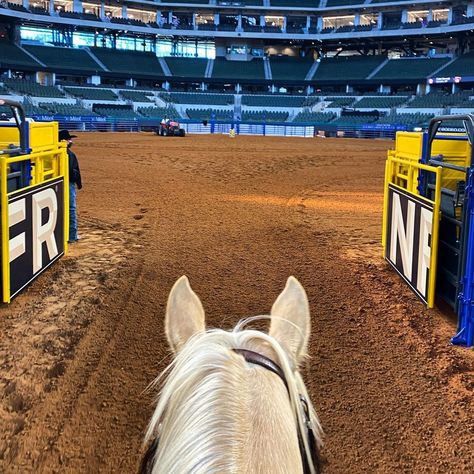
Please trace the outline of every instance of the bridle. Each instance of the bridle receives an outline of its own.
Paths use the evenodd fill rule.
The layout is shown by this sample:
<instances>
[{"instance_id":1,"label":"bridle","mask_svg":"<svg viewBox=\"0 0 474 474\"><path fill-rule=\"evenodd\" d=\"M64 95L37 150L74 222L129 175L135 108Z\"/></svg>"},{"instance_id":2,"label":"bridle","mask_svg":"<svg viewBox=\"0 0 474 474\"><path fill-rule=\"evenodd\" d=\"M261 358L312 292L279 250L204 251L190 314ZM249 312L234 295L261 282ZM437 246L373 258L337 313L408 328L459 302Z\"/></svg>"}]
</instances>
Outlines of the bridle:
<instances>
[{"instance_id":1,"label":"bridle","mask_svg":"<svg viewBox=\"0 0 474 474\"><path fill-rule=\"evenodd\" d=\"M304 445L303 436L305 436L309 447L312 463L317 473L320 471L320 460L315 436L312 425L308 403L304 396L300 394L299 399L303 409L304 420L303 421L306 433L302 433L298 423L298 440L300 452L302 460L304 474L311 474L310 465L307 452ZM246 362L258 365L278 375L283 382L288 392L288 384L283 371L279 365L269 358L260 353L245 349L240 349L234 348L234 352L243 356Z\"/></svg>"},{"instance_id":2,"label":"bridle","mask_svg":"<svg viewBox=\"0 0 474 474\"><path fill-rule=\"evenodd\" d=\"M302 433L299 423L297 429L299 446L303 467L303 474L312 474L307 452L303 440L305 435L310 451L311 460L317 474L320 472L320 459L316 439L312 425L308 403L304 396L300 394L299 399L303 409L304 421L305 433ZM245 349L233 348L234 352L243 356L246 362L260 366L278 375L283 382L288 392L288 384L283 371L279 365L269 358L260 353ZM139 473L143 474L147 474L152 472L153 461L159 444L159 436L152 441L143 458L140 466Z\"/></svg>"}]
</instances>

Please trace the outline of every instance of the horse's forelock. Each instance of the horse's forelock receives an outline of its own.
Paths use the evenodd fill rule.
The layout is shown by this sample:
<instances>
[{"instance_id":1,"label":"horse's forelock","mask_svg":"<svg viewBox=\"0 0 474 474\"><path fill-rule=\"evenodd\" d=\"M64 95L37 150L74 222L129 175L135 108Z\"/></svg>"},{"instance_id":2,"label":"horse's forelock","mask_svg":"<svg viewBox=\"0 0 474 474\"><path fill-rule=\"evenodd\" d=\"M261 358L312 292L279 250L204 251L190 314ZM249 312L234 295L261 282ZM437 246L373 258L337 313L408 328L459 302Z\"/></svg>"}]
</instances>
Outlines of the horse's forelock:
<instances>
[{"instance_id":1,"label":"horse's forelock","mask_svg":"<svg viewBox=\"0 0 474 474\"><path fill-rule=\"evenodd\" d=\"M292 362L284 350L277 341L267 334L259 331L244 328L249 321L240 322L232 332L216 329L194 335L177 355L166 371L167 375L164 381L159 401L148 428L145 440L149 442L158 435L158 427L160 423L164 426L169 419L171 407L175 410L184 407L184 402L197 387L201 387L202 393L208 393L202 385L205 378L209 383L221 383L218 378L213 379L208 373L223 371L231 357L236 357L231 349L238 348L254 350L258 344L271 349L276 358L275 362L280 365L287 381L291 404L295 416L295 420L299 425L301 432L305 433L302 410L298 395L302 393L308 401L310 416L314 426L315 440L318 449L321 442L321 428L300 375L294 369ZM152 443L147 452L148 458L145 467L150 469L144 472L151 472L154 461L160 456L159 449L156 443ZM210 413L213 404L222 408L213 394L213 399L206 399L197 400L193 403L210 405ZM195 406L194 413L187 414L191 418L201 412L206 413L205 409L200 410L200 406ZM304 438L305 450L310 455L311 447L308 440ZM184 426L172 429L174 433L180 433L188 427ZM268 315L250 318L251 322L257 319L267 319ZM180 416L176 423L182 423L186 416ZM206 423L205 415L203 419L198 421ZM178 454L170 452L170 457ZM172 446L172 439L168 447ZM163 431L162 435L167 436Z\"/></svg>"}]
</instances>

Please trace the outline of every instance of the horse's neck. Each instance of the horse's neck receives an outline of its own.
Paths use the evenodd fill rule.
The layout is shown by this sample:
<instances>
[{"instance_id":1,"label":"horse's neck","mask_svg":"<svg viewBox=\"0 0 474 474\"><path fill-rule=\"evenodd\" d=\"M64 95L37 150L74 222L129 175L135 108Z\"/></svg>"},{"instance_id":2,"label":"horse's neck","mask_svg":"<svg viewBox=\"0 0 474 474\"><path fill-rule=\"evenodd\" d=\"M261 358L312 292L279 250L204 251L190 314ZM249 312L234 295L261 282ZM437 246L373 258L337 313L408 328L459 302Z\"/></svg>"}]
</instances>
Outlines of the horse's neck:
<instances>
[{"instance_id":1,"label":"horse's neck","mask_svg":"<svg viewBox=\"0 0 474 474\"><path fill-rule=\"evenodd\" d=\"M231 368L224 378L226 386L214 387L209 392L203 386L198 390L202 393L212 393L214 400L209 402L205 421L200 423L197 412L204 409L204 405L199 407L199 397L194 397L185 404L189 413L180 415L172 425L165 423L154 473L183 474L190 472L201 474L217 473L254 474L268 473L277 474L301 474L302 466L294 417L290 406L288 393L282 381L274 374L261 367L249 365L240 358L239 362L230 361ZM189 421L183 426L179 426L186 417ZM169 468L172 464L175 470Z\"/></svg>"}]
</instances>

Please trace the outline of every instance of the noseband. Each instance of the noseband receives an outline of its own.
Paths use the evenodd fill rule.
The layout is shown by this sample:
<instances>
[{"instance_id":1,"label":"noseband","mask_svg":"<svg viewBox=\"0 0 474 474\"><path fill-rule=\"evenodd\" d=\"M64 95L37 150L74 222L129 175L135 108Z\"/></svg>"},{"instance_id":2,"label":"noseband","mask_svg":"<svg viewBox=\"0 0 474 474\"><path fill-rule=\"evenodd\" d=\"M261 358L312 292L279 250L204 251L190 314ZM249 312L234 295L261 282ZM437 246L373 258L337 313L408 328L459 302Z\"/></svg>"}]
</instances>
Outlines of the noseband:
<instances>
[{"instance_id":1,"label":"noseband","mask_svg":"<svg viewBox=\"0 0 474 474\"><path fill-rule=\"evenodd\" d=\"M298 423L298 439L300 452L302 460L304 474L311 474L310 465L302 436L306 435L307 442L310 449L312 463L317 473L320 471L320 463L316 440L312 426L308 403L304 396L300 394L299 397L303 410L304 418L304 424L306 433L303 434ZM234 352L242 355L247 362L260 366L278 375L283 382L288 392L288 384L283 371L279 365L269 358L259 353L245 349L233 349Z\"/></svg>"}]
</instances>

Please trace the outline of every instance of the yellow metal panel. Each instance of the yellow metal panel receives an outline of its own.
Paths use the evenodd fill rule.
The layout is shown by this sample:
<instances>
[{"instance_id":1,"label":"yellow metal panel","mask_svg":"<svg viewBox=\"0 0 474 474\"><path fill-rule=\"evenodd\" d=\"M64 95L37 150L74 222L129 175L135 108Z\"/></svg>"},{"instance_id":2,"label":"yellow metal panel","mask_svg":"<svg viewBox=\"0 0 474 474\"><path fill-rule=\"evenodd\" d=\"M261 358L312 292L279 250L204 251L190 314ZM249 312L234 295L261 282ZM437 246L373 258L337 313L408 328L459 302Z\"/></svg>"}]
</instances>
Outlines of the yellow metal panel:
<instances>
[{"instance_id":1,"label":"yellow metal panel","mask_svg":"<svg viewBox=\"0 0 474 474\"><path fill-rule=\"evenodd\" d=\"M423 132L397 132L396 136L395 149L395 156L401 159L418 161L422 155L423 137Z\"/></svg>"},{"instance_id":2,"label":"yellow metal panel","mask_svg":"<svg viewBox=\"0 0 474 474\"><path fill-rule=\"evenodd\" d=\"M7 183L7 164L5 159L0 160L0 182L1 190L0 205L2 210L1 215L1 254L2 260L1 264L2 274L2 301L8 303L10 302L10 279L9 244L8 204Z\"/></svg>"},{"instance_id":3,"label":"yellow metal panel","mask_svg":"<svg viewBox=\"0 0 474 474\"><path fill-rule=\"evenodd\" d=\"M13 145L18 146L19 144L19 132L16 126L10 127L0 127L0 149L8 149L9 145Z\"/></svg>"},{"instance_id":4,"label":"yellow metal panel","mask_svg":"<svg viewBox=\"0 0 474 474\"><path fill-rule=\"evenodd\" d=\"M436 167L419 163L414 160L403 160L389 155L386 163L385 176L382 239L383 254L385 257L386 249L386 236L388 224L388 193L389 185L395 186L405 190L423 200L433 205L433 222L431 242L432 242L430 262L430 273L427 298L427 307L434 307L436 280L436 272L438 256L439 224L441 216L441 189L442 177L444 170L440 167ZM423 170L432 172L436 175L435 192L435 197L434 201L420 195L417 187L419 170Z\"/></svg>"},{"instance_id":5,"label":"yellow metal panel","mask_svg":"<svg viewBox=\"0 0 474 474\"><path fill-rule=\"evenodd\" d=\"M432 236L431 240L432 244L431 253L431 259L429 281L429 285L427 303L427 308L433 308L435 303L436 281L438 254L439 232L439 228L441 217L441 194L442 168L438 167L436 170L436 180L435 195L433 215L433 219Z\"/></svg>"},{"instance_id":6,"label":"yellow metal panel","mask_svg":"<svg viewBox=\"0 0 474 474\"><path fill-rule=\"evenodd\" d=\"M16 156L0 155L0 205L2 210L0 219L1 227L1 240L2 298L3 302L10 302L10 273L9 250L9 232L8 203L9 197L30 187L59 177L64 176L64 253L67 253L68 247L67 243L69 230L69 192L68 159L66 143L58 143L58 122L47 123L29 122L31 154ZM7 183L10 164L24 161L30 161L32 168L32 179L29 185L18 190L8 193ZM10 144L19 145L19 133L17 127L0 127L0 148L6 149Z\"/></svg>"},{"instance_id":7,"label":"yellow metal panel","mask_svg":"<svg viewBox=\"0 0 474 474\"><path fill-rule=\"evenodd\" d=\"M29 122L30 136L30 147L36 152L57 149L58 145L58 122Z\"/></svg>"}]
</instances>

